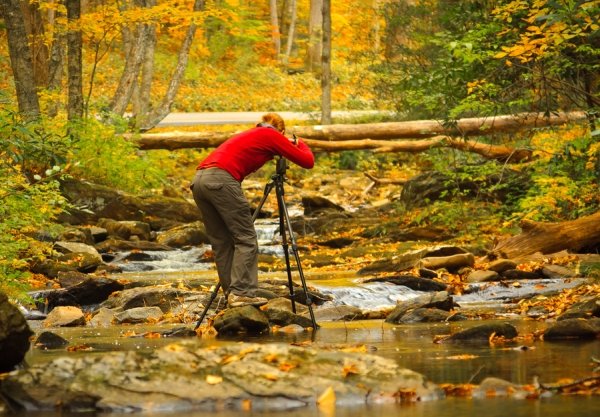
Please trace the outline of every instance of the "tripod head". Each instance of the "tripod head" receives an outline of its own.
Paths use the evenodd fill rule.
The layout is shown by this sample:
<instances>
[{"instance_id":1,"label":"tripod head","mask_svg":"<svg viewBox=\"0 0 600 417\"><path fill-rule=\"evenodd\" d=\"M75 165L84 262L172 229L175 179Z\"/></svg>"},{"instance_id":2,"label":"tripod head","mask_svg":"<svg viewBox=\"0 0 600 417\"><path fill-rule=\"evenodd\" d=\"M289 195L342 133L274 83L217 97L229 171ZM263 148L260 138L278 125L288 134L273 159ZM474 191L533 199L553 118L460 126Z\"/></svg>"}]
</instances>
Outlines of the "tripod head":
<instances>
[{"instance_id":1,"label":"tripod head","mask_svg":"<svg viewBox=\"0 0 600 417\"><path fill-rule=\"evenodd\" d=\"M284 157L280 157L277 159L276 166L276 175L284 176L288 167L287 165L287 161Z\"/></svg>"}]
</instances>

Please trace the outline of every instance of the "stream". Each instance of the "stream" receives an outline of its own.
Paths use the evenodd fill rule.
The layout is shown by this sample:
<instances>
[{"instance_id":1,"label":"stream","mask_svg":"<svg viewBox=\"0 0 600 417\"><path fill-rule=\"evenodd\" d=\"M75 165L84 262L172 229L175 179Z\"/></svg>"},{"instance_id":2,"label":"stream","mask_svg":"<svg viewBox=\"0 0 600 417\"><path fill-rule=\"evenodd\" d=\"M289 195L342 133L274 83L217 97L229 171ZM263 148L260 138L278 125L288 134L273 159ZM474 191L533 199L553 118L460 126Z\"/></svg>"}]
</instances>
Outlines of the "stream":
<instances>
[{"instance_id":1,"label":"stream","mask_svg":"<svg viewBox=\"0 0 600 417\"><path fill-rule=\"evenodd\" d=\"M366 345L370 353L393 359L400 365L422 374L435 383L478 384L486 377L496 377L518 384L531 384L537 377L541 383L552 384L564 378L578 379L592 376L591 357L600 358L600 340L559 342L534 341L526 339L497 346L485 344L440 344L432 342L436 336L448 334L467 327L482 324L484 320L427 324L391 324L378 320L319 322L320 328L313 332L285 333L279 332L257 337L245 337L242 341L260 343L307 343L329 345ZM275 417L316 416L322 417L393 416L413 417L430 416L545 416L600 416L600 397L572 396L554 396L535 400L521 400L500 397L463 399L454 397L443 400L404 405L375 405L329 409L310 408L283 412L262 412L221 410L216 412L180 412L157 414L135 414L142 416L214 417L269 416ZM87 345L91 350L66 353L64 349L46 351L32 348L26 357L27 364L43 363L64 355L101 355L107 352L129 350L150 351L182 339L126 337L125 333L161 332L181 325L154 324L118 326L103 328L80 327L50 329L74 345ZM378 282L366 283L353 271L330 273L305 272L308 285L335 298L328 306L346 304L369 310L385 308L422 294L402 286ZM150 253L151 260L122 263L124 272L112 278L157 283L188 282L214 284L216 275L213 264L190 262L207 249L199 247L192 250ZM516 296L528 296L542 291L549 292L577 285L581 280L550 280L521 282L519 287L486 284L479 292L454 297L463 310L474 309L494 312L496 319L509 322L516 326L520 335L528 335L546 327L545 323L527 319L507 312L506 300ZM184 339L201 347L240 342L239 338ZM279 253L277 245L269 245L270 233L276 233L276 226L260 235L262 253ZM71 415L67 413L30 413L26 416L54 417ZM285 272L263 273L258 278L286 278ZM40 321L30 321L31 328L37 333L43 331ZM115 417L123 414L97 413L84 416Z\"/></svg>"}]
</instances>

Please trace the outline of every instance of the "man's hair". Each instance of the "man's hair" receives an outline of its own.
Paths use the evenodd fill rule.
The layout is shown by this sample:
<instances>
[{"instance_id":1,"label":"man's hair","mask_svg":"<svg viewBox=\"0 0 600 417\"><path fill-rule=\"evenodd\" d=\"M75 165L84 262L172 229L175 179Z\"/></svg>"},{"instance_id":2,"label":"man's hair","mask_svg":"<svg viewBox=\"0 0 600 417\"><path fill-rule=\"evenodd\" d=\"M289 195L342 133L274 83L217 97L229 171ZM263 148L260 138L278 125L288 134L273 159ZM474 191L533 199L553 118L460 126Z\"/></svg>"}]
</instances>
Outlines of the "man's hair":
<instances>
[{"instance_id":1,"label":"man's hair","mask_svg":"<svg viewBox=\"0 0 600 417\"><path fill-rule=\"evenodd\" d=\"M285 132L285 123L284 121L279 114L275 113L267 113L262 116L262 123L265 123L270 125L280 132L283 133Z\"/></svg>"}]
</instances>

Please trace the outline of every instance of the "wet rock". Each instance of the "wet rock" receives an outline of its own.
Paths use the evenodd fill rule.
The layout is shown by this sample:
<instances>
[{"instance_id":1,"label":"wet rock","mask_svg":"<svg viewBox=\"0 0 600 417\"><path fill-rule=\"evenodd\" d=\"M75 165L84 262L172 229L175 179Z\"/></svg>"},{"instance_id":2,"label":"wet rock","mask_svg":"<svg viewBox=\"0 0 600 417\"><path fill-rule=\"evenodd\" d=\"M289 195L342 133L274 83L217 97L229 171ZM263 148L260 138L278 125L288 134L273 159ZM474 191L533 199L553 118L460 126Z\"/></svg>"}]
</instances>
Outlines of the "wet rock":
<instances>
[{"instance_id":1,"label":"wet rock","mask_svg":"<svg viewBox=\"0 0 600 417\"><path fill-rule=\"evenodd\" d=\"M213 326L220 335L251 334L257 334L268 333L270 329L269 322L267 315L256 307L250 306L243 306L245 307L229 308L215 317Z\"/></svg>"},{"instance_id":2,"label":"wet rock","mask_svg":"<svg viewBox=\"0 0 600 417\"><path fill-rule=\"evenodd\" d=\"M102 262L101 256L94 246L78 242L74 242L58 241L53 244L53 250L63 254L86 254L92 257L95 257L98 263Z\"/></svg>"},{"instance_id":3,"label":"wet rock","mask_svg":"<svg viewBox=\"0 0 600 417\"><path fill-rule=\"evenodd\" d=\"M505 271L501 274L504 279L511 280L518 280L539 279L544 277L541 274L541 273L533 271L524 271L516 269L511 269Z\"/></svg>"},{"instance_id":4,"label":"wet rock","mask_svg":"<svg viewBox=\"0 0 600 417\"><path fill-rule=\"evenodd\" d=\"M139 307L159 307L163 313L167 313L179 305L186 301L186 298L191 297L197 301L196 297L204 295L203 293L196 291L181 290L174 288L167 284L166 285L130 288L125 290L113 293L108 299L101 304L101 307L112 309L119 308L123 310Z\"/></svg>"},{"instance_id":5,"label":"wet rock","mask_svg":"<svg viewBox=\"0 0 600 417\"><path fill-rule=\"evenodd\" d=\"M264 311L266 314L269 322L278 326L284 327L290 325L297 325L303 328L308 328L313 327L311 319L307 317L294 313L286 309L266 308Z\"/></svg>"},{"instance_id":6,"label":"wet rock","mask_svg":"<svg viewBox=\"0 0 600 417\"><path fill-rule=\"evenodd\" d=\"M323 197L317 196L302 196L302 204L304 208L304 215L309 216L328 211L341 212L345 212L344 208Z\"/></svg>"},{"instance_id":7,"label":"wet rock","mask_svg":"<svg viewBox=\"0 0 600 417\"><path fill-rule=\"evenodd\" d=\"M420 267L433 270L445 268L449 271L456 271L464 267L472 267L475 262L474 254L466 253L464 254L459 254L447 256L433 257L425 257L419 262Z\"/></svg>"},{"instance_id":8,"label":"wet rock","mask_svg":"<svg viewBox=\"0 0 600 417\"><path fill-rule=\"evenodd\" d=\"M503 272L511 269L515 269L518 265L515 261L508 259L498 259L493 261L487 266L487 270L496 272L499 274Z\"/></svg>"},{"instance_id":9,"label":"wet rock","mask_svg":"<svg viewBox=\"0 0 600 417\"><path fill-rule=\"evenodd\" d=\"M67 288L63 288L55 290L49 290L31 294L37 301L38 308L46 307L49 311L58 306L87 306L97 304L106 300L113 292L122 290L125 286L117 281L109 278L101 277L91 277L87 276L84 280Z\"/></svg>"},{"instance_id":10,"label":"wet rock","mask_svg":"<svg viewBox=\"0 0 600 417\"><path fill-rule=\"evenodd\" d=\"M402 317L410 311L419 308L435 308L447 311L449 311L456 306L452 298L446 291L443 291L432 294L426 294L407 301L400 302L395 308L387 317L385 321L389 323L399 323Z\"/></svg>"},{"instance_id":11,"label":"wet rock","mask_svg":"<svg viewBox=\"0 0 600 417\"><path fill-rule=\"evenodd\" d=\"M485 398L501 396L509 396L513 398L520 399L529 398L532 394L531 389L527 387L510 382L499 378L491 377L487 377L473 390L473 397L478 398Z\"/></svg>"},{"instance_id":12,"label":"wet rock","mask_svg":"<svg viewBox=\"0 0 600 417\"><path fill-rule=\"evenodd\" d=\"M418 241L427 241L436 242L448 240L453 237L447 229L431 226L426 227L413 227L390 231L386 236L390 241L395 242Z\"/></svg>"},{"instance_id":13,"label":"wet rock","mask_svg":"<svg viewBox=\"0 0 600 417\"><path fill-rule=\"evenodd\" d=\"M69 343L66 339L52 332L44 331L35 339L34 346L37 348L45 350L52 349L57 349L62 348L68 345Z\"/></svg>"},{"instance_id":14,"label":"wet rock","mask_svg":"<svg viewBox=\"0 0 600 417\"><path fill-rule=\"evenodd\" d=\"M55 308L51 311L43 322L43 327L69 327L85 325L86 321L83 313L80 308L71 306L60 306Z\"/></svg>"},{"instance_id":15,"label":"wet rock","mask_svg":"<svg viewBox=\"0 0 600 417\"><path fill-rule=\"evenodd\" d=\"M148 241L151 240L151 229L149 224L141 221L117 220L102 218L97 223L99 226L107 230L109 236L115 236L125 240L132 240L132 237L135 237L139 240L144 240Z\"/></svg>"},{"instance_id":16,"label":"wet rock","mask_svg":"<svg viewBox=\"0 0 600 417\"><path fill-rule=\"evenodd\" d=\"M436 271L425 268L419 268L418 273L419 271L419 276L423 278L433 279L438 277L438 275Z\"/></svg>"},{"instance_id":17,"label":"wet rock","mask_svg":"<svg viewBox=\"0 0 600 417\"><path fill-rule=\"evenodd\" d=\"M319 245L324 246L331 248L333 248L340 249L351 245L351 244L356 240L351 238L345 237L335 237L337 238L330 239L325 241L319 242Z\"/></svg>"},{"instance_id":18,"label":"wet rock","mask_svg":"<svg viewBox=\"0 0 600 417\"><path fill-rule=\"evenodd\" d=\"M59 237L59 241L76 242L83 243L89 245L93 245L95 242L90 229L88 228L69 227L64 230Z\"/></svg>"},{"instance_id":19,"label":"wet rock","mask_svg":"<svg viewBox=\"0 0 600 417\"><path fill-rule=\"evenodd\" d=\"M266 279L259 283L260 288L256 294L258 296L270 299L278 297L290 298L288 280L278 279ZM293 281L294 298L294 302L306 305L308 303L307 296L310 297L312 304L317 305L321 305L328 301L332 301L332 297L324 294L314 288L309 286L307 288L308 290L306 294L303 287L297 283ZM271 295L265 292L265 290L270 291Z\"/></svg>"},{"instance_id":20,"label":"wet rock","mask_svg":"<svg viewBox=\"0 0 600 417\"><path fill-rule=\"evenodd\" d=\"M430 279L406 275L396 275L398 276L381 277L373 278L365 280L365 282L386 282L407 287L416 291L434 292L441 291L446 291L447 285Z\"/></svg>"},{"instance_id":21,"label":"wet rock","mask_svg":"<svg viewBox=\"0 0 600 417\"><path fill-rule=\"evenodd\" d=\"M463 330L453 334L446 340L449 341L487 341L493 333L496 336L501 336L507 339L514 339L518 334L517 330L511 323L490 323L486 324L480 325Z\"/></svg>"},{"instance_id":22,"label":"wet rock","mask_svg":"<svg viewBox=\"0 0 600 417\"><path fill-rule=\"evenodd\" d=\"M573 278L577 276L576 270L559 265L548 264L543 266L541 273L544 277L552 279L561 278Z\"/></svg>"},{"instance_id":23,"label":"wet rock","mask_svg":"<svg viewBox=\"0 0 600 417\"><path fill-rule=\"evenodd\" d=\"M556 320L562 320L576 318L583 318L600 317L600 297L593 297L588 299L582 300L574 304L562 314Z\"/></svg>"},{"instance_id":24,"label":"wet rock","mask_svg":"<svg viewBox=\"0 0 600 417\"><path fill-rule=\"evenodd\" d=\"M397 361L362 352L344 352L332 349L292 346L284 344L257 344L241 343L209 349L198 349L196 342L181 342L148 353L132 352L115 352L100 356L61 357L44 364L40 364L7 376L0 385L0 393L12 403L26 412L37 411L53 411L58 403L63 411L144 412L172 412L199 411L214 412L225 407L231 410L247 410L251 407L253 413L260 412L306 409L308 413L314 411L319 397L329 388L335 392L336 405L345 406L399 402L398 393L413 393L405 401L425 401L443 398L443 392L421 374L399 366ZM351 367L353 371L350 377L343 372L344 367ZM295 365L285 370L279 369L282 363Z\"/></svg>"},{"instance_id":25,"label":"wet rock","mask_svg":"<svg viewBox=\"0 0 600 417\"><path fill-rule=\"evenodd\" d=\"M450 315L451 314L447 311L434 308L418 308L411 310L398 319L398 323L402 324L417 323L421 323L442 322L447 320Z\"/></svg>"},{"instance_id":26,"label":"wet rock","mask_svg":"<svg viewBox=\"0 0 600 417\"><path fill-rule=\"evenodd\" d=\"M126 323L131 324L140 323L155 322L159 320L163 315L163 311L158 307L154 306L152 307L137 307L125 310L114 315L114 321L120 324L124 324Z\"/></svg>"},{"instance_id":27,"label":"wet rock","mask_svg":"<svg viewBox=\"0 0 600 417\"><path fill-rule=\"evenodd\" d=\"M324 321L352 321L359 320L367 318L363 312L360 308L354 306L344 305L337 306L327 307L322 307L314 310L315 318L317 322Z\"/></svg>"},{"instance_id":28,"label":"wet rock","mask_svg":"<svg viewBox=\"0 0 600 417\"><path fill-rule=\"evenodd\" d=\"M0 373L11 371L22 362L30 346L29 338L33 333L30 329L23 315L16 306L9 302L8 298L4 293L0 292Z\"/></svg>"},{"instance_id":29,"label":"wet rock","mask_svg":"<svg viewBox=\"0 0 600 417\"><path fill-rule=\"evenodd\" d=\"M50 258L34 262L30 267L32 272L39 273L51 278L57 278L60 272L77 271L87 273L95 272L103 263L102 259L93 254L85 253L67 253L69 254L64 254L55 259Z\"/></svg>"},{"instance_id":30,"label":"wet rock","mask_svg":"<svg viewBox=\"0 0 600 417\"><path fill-rule=\"evenodd\" d=\"M600 329L593 325L588 320L582 319L566 319L557 322L546 330L543 335L544 340L549 341L553 340L576 339L595 339L600 332Z\"/></svg>"},{"instance_id":31,"label":"wet rock","mask_svg":"<svg viewBox=\"0 0 600 417\"><path fill-rule=\"evenodd\" d=\"M122 309L111 309L103 307L96 311L90 320L88 324L93 327L109 327L113 324L114 320L116 314L122 311Z\"/></svg>"},{"instance_id":32,"label":"wet rock","mask_svg":"<svg viewBox=\"0 0 600 417\"><path fill-rule=\"evenodd\" d=\"M132 241L112 237L96 245L97 250L101 253L113 252L136 251L168 251L174 248L154 242L148 241Z\"/></svg>"},{"instance_id":33,"label":"wet rock","mask_svg":"<svg viewBox=\"0 0 600 417\"><path fill-rule=\"evenodd\" d=\"M193 246L201 244L209 244L208 236L206 234L204 226L202 222L194 222L194 223L178 226L165 231L158 234L156 238L156 242L174 248L180 248L188 246Z\"/></svg>"},{"instance_id":34,"label":"wet rock","mask_svg":"<svg viewBox=\"0 0 600 417\"><path fill-rule=\"evenodd\" d=\"M489 270L475 270L468 274L467 279L466 277L466 282L471 283L487 282L500 280L500 276L497 271Z\"/></svg>"}]
</instances>

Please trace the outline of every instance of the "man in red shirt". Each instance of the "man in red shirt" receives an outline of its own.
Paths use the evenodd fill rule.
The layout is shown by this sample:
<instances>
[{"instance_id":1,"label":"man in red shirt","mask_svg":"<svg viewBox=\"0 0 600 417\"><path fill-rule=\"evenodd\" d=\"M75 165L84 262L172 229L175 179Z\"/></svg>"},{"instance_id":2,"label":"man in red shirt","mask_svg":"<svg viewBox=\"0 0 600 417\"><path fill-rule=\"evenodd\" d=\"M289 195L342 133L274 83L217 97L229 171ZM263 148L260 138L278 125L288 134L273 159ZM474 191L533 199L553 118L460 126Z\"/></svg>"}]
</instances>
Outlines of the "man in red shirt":
<instances>
[{"instance_id":1,"label":"man in red shirt","mask_svg":"<svg viewBox=\"0 0 600 417\"><path fill-rule=\"evenodd\" d=\"M193 197L202 214L204 224L215 255L215 261L221 286L227 297L229 307L248 305L260 306L267 303L267 299L256 296L255 292L258 288L258 243L250 208L241 188L241 183L244 178L261 167L275 156L280 156L304 168L311 169L314 165L314 157L309 147L300 138L288 139L285 135L285 123L277 113L266 113L256 127L233 136L218 147L200 163L192 183Z\"/></svg>"}]
</instances>

